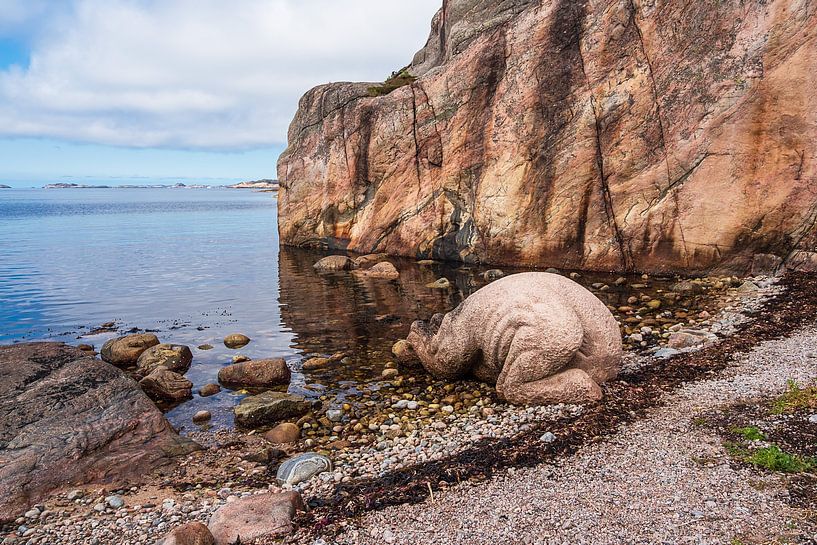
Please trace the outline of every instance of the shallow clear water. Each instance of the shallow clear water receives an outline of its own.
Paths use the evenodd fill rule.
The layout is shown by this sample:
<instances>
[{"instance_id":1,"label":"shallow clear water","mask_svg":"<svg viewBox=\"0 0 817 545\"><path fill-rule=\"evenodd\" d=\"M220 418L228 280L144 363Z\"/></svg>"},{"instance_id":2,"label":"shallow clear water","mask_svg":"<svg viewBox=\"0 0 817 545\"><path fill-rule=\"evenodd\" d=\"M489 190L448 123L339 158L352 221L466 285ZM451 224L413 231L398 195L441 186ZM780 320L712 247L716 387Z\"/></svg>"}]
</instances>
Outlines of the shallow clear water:
<instances>
[{"instance_id":1,"label":"shallow clear water","mask_svg":"<svg viewBox=\"0 0 817 545\"><path fill-rule=\"evenodd\" d=\"M136 189L69 190L0 190L0 343L47 339L101 346L105 340L134 328L155 331L161 341L188 344L194 352L194 363L187 375L197 388L216 379L217 371L239 352L252 358L285 357L295 374L289 390L336 403L364 391L375 398L382 383L379 377L394 341L405 336L412 321L454 308L463 298L485 284L480 273L488 267L420 266L409 260L393 260L402 274L398 281L362 280L347 273L316 274L312 266L323 254L278 247L275 194L228 190ZM588 286L598 282L611 284L597 295L612 308L622 307L630 296L660 297L672 280L650 279L646 285L637 277L621 287L611 283L617 275L583 275L580 281ZM191 428L190 416L204 407L213 413L216 426L232 424L232 407L243 394L226 390L210 399L196 396L167 413L174 425ZM348 351L350 363L302 374L301 362L311 355L325 355ZM241 331L254 341L239 351L228 350L221 342L225 334ZM450 291L431 290L424 286L444 275L454 284ZM90 329L115 320L119 333L88 335ZM413 378L418 389L427 386L428 378L418 369ZM643 312L630 322L655 323L655 319ZM207 342L216 348L207 352L195 348ZM674 308L682 310L689 301L679 301Z\"/></svg>"}]
</instances>

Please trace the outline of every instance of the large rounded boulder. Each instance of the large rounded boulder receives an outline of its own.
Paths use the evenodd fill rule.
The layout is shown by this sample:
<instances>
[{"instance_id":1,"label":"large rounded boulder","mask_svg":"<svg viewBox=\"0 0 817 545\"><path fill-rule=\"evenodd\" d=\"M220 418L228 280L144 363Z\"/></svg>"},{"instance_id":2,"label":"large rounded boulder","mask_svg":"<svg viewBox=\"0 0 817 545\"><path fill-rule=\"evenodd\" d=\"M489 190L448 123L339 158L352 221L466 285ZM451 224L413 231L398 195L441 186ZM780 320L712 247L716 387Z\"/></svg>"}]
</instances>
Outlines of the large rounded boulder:
<instances>
[{"instance_id":1,"label":"large rounded boulder","mask_svg":"<svg viewBox=\"0 0 817 545\"><path fill-rule=\"evenodd\" d=\"M291 377L291 373L284 359L278 358L270 359L254 360L233 364L221 369L218 374L219 382L228 387L268 388L281 385L289 384Z\"/></svg>"},{"instance_id":2,"label":"large rounded boulder","mask_svg":"<svg viewBox=\"0 0 817 545\"><path fill-rule=\"evenodd\" d=\"M161 344L155 334L146 333L148 334L136 334L115 338L107 341L103 346L100 352L101 358L105 361L119 367L129 367L136 364L140 355L148 349L152 347Z\"/></svg>"},{"instance_id":3,"label":"large rounded boulder","mask_svg":"<svg viewBox=\"0 0 817 545\"><path fill-rule=\"evenodd\" d=\"M145 375L150 373L158 367L164 367L169 370L181 374L187 373L191 365L193 357L192 353L189 347L184 345L170 344L160 344L151 347L144 351L139 357L137 361L137 366L140 372Z\"/></svg>"}]
</instances>

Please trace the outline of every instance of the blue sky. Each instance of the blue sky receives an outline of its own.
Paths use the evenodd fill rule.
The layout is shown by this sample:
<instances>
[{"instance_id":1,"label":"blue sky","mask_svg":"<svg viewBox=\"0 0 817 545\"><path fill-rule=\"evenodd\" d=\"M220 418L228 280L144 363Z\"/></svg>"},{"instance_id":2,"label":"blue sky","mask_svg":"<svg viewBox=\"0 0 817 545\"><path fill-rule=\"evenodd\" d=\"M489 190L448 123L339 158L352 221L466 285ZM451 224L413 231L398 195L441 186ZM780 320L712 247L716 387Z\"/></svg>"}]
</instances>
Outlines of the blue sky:
<instances>
[{"instance_id":1,"label":"blue sky","mask_svg":"<svg viewBox=\"0 0 817 545\"><path fill-rule=\"evenodd\" d=\"M301 95L312 86L329 81L379 81L408 63L427 38L431 18L442 0L234 0L0 0L0 183L22 188L62 181L97 183L218 183L274 177L277 158L286 145L286 132Z\"/></svg>"}]
</instances>

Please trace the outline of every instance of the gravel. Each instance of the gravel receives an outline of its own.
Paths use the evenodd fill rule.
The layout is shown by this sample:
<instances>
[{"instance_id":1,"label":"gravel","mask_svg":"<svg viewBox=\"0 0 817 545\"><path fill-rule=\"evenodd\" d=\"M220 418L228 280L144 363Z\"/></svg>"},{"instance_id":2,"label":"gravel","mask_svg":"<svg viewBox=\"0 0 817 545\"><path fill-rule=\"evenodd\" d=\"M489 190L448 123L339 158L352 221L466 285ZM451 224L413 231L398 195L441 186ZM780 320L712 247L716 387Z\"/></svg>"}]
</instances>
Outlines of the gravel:
<instances>
[{"instance_id":1,"label":"gravel","mask_svg":"<svg viewBox=\"0 0 817 545\"><path fill-rule=\"evenodd\" d=\"M806 381L817 377L817 328L808 328L781 340L762 343L751 353L739 356L736 365L712 380L690 384L668 398L665 405L626 427L608 441L585 447L575 456L555 465L509 471L490 482L476 484L468 483L435 495L434 501L395 507L369 514L350 524L341 535L325 542L341 544L420 543L448 544L653 543L702 543L765 542L788 539L795 543L817 538L817 529L805 513L787 505L783 478L734 466L716 435L694 424L696 415L733 402L771 396L784 392L787 379ZM314 543L314 539L305 537L303 543Z\"/></svg>"}]
</instances>

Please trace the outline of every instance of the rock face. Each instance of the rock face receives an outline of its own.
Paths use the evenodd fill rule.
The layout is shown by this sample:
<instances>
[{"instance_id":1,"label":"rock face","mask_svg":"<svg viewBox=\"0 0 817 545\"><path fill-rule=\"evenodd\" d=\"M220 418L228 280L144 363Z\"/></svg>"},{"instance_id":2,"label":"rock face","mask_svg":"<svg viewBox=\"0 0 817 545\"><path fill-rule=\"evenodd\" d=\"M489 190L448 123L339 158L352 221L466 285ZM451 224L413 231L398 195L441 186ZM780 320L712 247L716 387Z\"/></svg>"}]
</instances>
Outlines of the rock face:
<instances>
[{"instance_id":1,"label":"rock face","mask_svg":"<svg viewBox=\"0 0 817 545\"><path fill-rule=\"evenodd\" d=\"M621 364L622 346L618 323L604 304L587 290L571 280L552 273L524 273L505 277L480 289L447 315L436 314L429 323L415 322L407 339L428 371L438 377L453 379L472 374L480 380L496 384L497 393L511 403L526 404L579 403L599 400L603 396L598 384L617 376Z\"/></svg>"},{"instance_id":2,"label":"rock face","mask_svg":"<svg viewBox=\"0 0 817 545\"><path fill-rule=\"evenodd\" d=\"M269 539L291 533L293 529L292 520L296 512L306 510L299 492L291 492L272 494L260 494L244 498L222 506L211 516L208 526L215 540L216 545L233 545L237 543L253 543L257 540Z\"/></svg>"},{"instance_id":3,"label":"rock face","mask_svg":"<svg viewBox=\"0 0 817 545\"><path fill-rule=\"evenodd\" d=\"M369 84L339 83L316 87L304 96L288 133L289 146L279 159L279 228L284 244L473 262L610 270L674 271L751 270L754 254L764 254L764 263L789 262L796 251L815 252L817 240L817 4L800 0L719 3L660 0L446 0L433 22L430 39L408 69L418 79L382 97ZM813 262L798 253L797 267L811 268Z\"/></svg>"},{"instance_id":4,"label":"rock face","mask_svg":"<svg viewBox=\"0 0 817 545\"><path fill-rule=\"evenodd\" d=\"M58 343L34 343L0 347L0 521L12 520L55 488L76 484L113 482L120 486L125 482L149 475L152 469L170 462L172 456L188 453L198 448L196 444L177 435L159 411L131 378L111 365L84 355L81 351Z\"/></svg>"},{"instance_id":5,"label":"rock face","mask_svg":"<svg viewBox=\"0 0 817 545\"><path fill-rule=\"evenodd\" d=\"M108 340L101 349L100 354L103 360L114 365L121 367L126 367L135 365L141 355L148 349L159 344L158 338L152 334L135 334Z\"/></svg>"},{"instance_id":6,"label":"rock face","mask_svg":"<svg viewBox=\"0 0 817 545\"><path fill-rule=\"evenodd\" d=\"M218 378L221 383L228 386L266 388L290 383L291 373L284 359L276 358L274 359L253 360L230 365L221 369L218 374Z\"/></svg>"},{"instance_id":7,"label":"rock face","mask_svg":"<svg viewBox=\"0 0 817 545\"><path fill-rule=\"evenodd\" d=\"M193 357L190 348L184 345L164 344L161 344L151 347L144 351L139 357L137 361L137 366L142 374L148 374L160 366L180 374L186 373L189 369L191 365Z\"/></svg>"}]
</instances>

